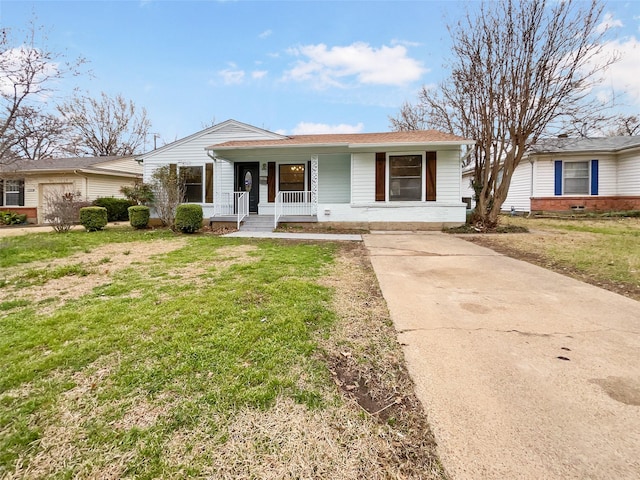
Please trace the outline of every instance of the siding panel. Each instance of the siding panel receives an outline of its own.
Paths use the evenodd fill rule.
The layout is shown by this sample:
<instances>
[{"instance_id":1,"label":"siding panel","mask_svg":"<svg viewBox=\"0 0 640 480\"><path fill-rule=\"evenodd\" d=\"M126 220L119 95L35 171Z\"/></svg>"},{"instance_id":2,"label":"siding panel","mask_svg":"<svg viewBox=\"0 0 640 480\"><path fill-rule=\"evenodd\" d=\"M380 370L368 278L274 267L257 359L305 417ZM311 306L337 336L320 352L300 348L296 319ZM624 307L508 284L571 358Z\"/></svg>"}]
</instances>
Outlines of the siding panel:
<instances>
[{"instance_id":1,"label":"siding panel","mask_svg":"<svg viewBox=\"0 0 640 480\"><path fill-rule=\"evenodd\" d=\"M352 158L351 193L351 203L356 204L371 203L375 201L375 153L353 153Z\"/></svg>"},{"instance_id":2,"label":"siding panel","mask_svg":"<svg viewBox=\"0 0 640 480\"><path fill-rule=\"evenodd\" d=\"M531 165L527 160L518 165L513 174L509 188L508 194L502 207L503 210L510 210L513 206L517 211L524 212L530 212L531 172Z\"/></svg>"},{"instance_id":3,"label":"siding panel","mask_svg":"<svg viewBox=\"0 0 640 480\"><path fill-rule=\"evenodd\" d=\"M618 165L618 195L640 195L640 158L636 156L621 158Z\"/></svg>"},{"instance_id":4,"label":"siding panel","mask_svg":"<svg viewBox=\"0 0 640 480\"><path fill-rule=\"evenodd\" d=\"M351 172L350 159L350 155L345 154L343 155L320 155L318 161L318 194L319 203L349 203L351 196L350 187L351 183L350 170Z\"/></svg>"}]
</instances>

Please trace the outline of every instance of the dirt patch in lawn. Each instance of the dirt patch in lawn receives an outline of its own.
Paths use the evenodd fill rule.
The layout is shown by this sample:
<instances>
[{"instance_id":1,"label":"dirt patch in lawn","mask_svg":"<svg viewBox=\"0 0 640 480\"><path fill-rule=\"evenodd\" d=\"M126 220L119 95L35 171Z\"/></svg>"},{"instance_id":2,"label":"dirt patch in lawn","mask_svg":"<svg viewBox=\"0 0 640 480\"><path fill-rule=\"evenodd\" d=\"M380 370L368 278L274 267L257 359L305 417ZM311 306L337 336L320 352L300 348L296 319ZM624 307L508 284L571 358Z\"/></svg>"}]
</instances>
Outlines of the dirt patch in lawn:
<instances>
[{"instance_id":1,"label":"dirt patch in lawn","mask_svg":"<svg viewBox=\"0 0 640 480\"><path fill-rule=\"evenodd\" d=\"M341 319L329 338L321 342L331 374L342 393L356 405L368 419L375 423L387 433L384 445L375 447L382 470L389 473L394 472L391 478L447 478L436 455L436 444L422 407L414 393L414 385L405 367L404 357L384 300L364 246L359 243L343 244L330 275L324 278L323 283L335 289L333 308Z\"/></svg>"},{"instance_id":2,"label":"dirt patch in lawn","mask_svg":"<svg viewBox=\"0 0 640 480\"><path fill-rule=\"evenodd\" d=\"M26 299L36 303L48 299L54 299L41 312L45 314L50 313L71 299L76 299L91 292L96 287L108 283L113 273L135 265L144 265L152 256L166 253L176 250L185 246L186 240L182 238L173 240L148 242L115 243L98 247L89 252L81 252L65 258L42 262L29 263L28 270L32 272L40 270L45 279L48 271L67 266L77 266L80 274L72 272L66 275L25 286L20 283L24 276L25 266L19 266L8 269L3 273L10 283L0 290L0 302L7 300Z\"/></svg>"}]
</instances>

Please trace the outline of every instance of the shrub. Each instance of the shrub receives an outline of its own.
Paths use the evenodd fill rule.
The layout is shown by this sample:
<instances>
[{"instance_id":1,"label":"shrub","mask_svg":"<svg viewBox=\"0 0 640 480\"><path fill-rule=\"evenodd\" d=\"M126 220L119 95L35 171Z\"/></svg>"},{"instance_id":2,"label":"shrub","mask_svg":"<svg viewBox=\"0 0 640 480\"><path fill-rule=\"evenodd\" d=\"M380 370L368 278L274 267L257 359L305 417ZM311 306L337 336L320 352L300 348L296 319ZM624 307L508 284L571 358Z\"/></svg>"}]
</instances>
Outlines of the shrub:
<instances>
[{"instance_id":1,"label":"shrub","mask_svg":"<svg viewBox=\"0 0 640 480\"><path fill-rule=\"evenodd\" d=\"M102 230L107 224L107 208L93 206L91 207L85 207L80 209L80 223L84 226L87 231L93 231Z\"/></svg>"},{"instance_id":2,"label":"shrub","mask_svg":"<svg viewBox=\"0 0 640 480\"><path fill-rule=\"evenodd\" d=\"M137 182L133 186L125 185L120 188L120 192L135 205L145 205L152 204L154 200L153 188L151 185Z\"/></svg>"},{"instance_id":3,"label":"shrub","mask_svg":"<svg viewBox=\"0 0 640 480\"><path fill-rule=\"evenodd\" d=\"M107 218L109 222L120 221L127 221L129 217L127 209L134 204L128 199L104 197L96 199L93 203L94 206L103 207L107 209Z\"/></svg>"},{"instance_id":4,"label":"shrub","mask_svg":"<svg viewBox=\"0 0 640 480\"><path fill-rule=\"evenodd\" d=\"M81 196L71 192L65 192L61 190L46 193L44 199L45 211L44 216L44 220L51 225L56 232L61 233L68 232L73 225L79 221L79 208L91 206L91 203L83 201Z\"/></svg>"},{"instance_id":5,"label":"shrub","mask_svg":"<svg viewBox=\"0 0 640 480\"><path fill-rule=\"evenodd\" d=\"M203 215L203 211L201 206L196 204L181 204L177 206L175 220L175 229L185 233L193 233L197 231L202 227Z\"/></svg>"},{"instance_id":6,"label":"shrub","mask_svg":"<svg viewBox=\"0 0 640 480\"><path fill-rule=\"evenodd\" d=\"M18 214L13 212L7 211L0 211L0 225L13 225L22 224L26 222L27 216L26 214Z\"/></svg>"},{"instance_id":7,"label":"shrub","mask_svg":"<svg viewBox=\"0 0 640 480\"><path fill-rule=\"evenodd\" d=\"M147 228L150 217L150 208L146 206L140 206L136 205L128 208L129 221L132 227L139 229Z\"/></svg>"}]
</instances>

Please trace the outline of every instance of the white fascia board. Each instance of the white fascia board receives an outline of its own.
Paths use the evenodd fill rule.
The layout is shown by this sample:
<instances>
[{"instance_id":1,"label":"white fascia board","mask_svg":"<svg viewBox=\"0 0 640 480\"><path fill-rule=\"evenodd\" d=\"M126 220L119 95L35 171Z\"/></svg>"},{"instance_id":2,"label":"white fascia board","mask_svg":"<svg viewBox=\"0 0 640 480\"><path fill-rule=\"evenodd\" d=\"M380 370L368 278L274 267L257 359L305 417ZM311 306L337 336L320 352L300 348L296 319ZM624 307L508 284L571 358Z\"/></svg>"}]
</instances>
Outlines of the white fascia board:
<instances>
[{"instance_id":1,"label":"white fascia board","mask_svg":"<svg viewBox=\"0 0 640 480\"><path fill-rule=\"evenodd\" d=\"M413 142L401 143L374 143L370 144L358 143L352 144L348 143L300 144L278 145L242 146L220 147L213 146L204 148L207 152L223 151L252 150L281 149L293 149L304 148L308 149L323 148L334 148L338 147L345 148L349 150L356 150L365 148L392 149L399 147L428 148L434 146L450 146L457 147L467 145L474 145L476 141L441 141L437 142L430 142L426 143L422 142L417 143Z\"/></svg>"},{"instance_id":2,"label":"white fascia board","mask_svg":"<svg viewBox=\"0 0 640 480\"><path fill-rule=\"evenodd\" d=\"M350 149L367 148L391 149L397 147L405 147L426 148L434 146L455 146L474 145L476 141L437 141L435 142L427 142L429 143L421 142L417 143L413 142L401 143L395 143L391 144L387 143L357 144L349 144L348 146Z\"/></svg>"},{"instance_id":3,"label":"white fascia board","mask_svg":"<svg viewBox=\"0 0 640 480\"><path fill-rule=\"evenodd\" d=\"M37 169L18 171L14 174L21 175L29 175L64 174L73 174L77 173L88 174L93 174L111 176L137 178L142 177L142 173L138 174L135 173L112 170L99 169L67 168L65 169Z\"/></svg>"}]
</instances>

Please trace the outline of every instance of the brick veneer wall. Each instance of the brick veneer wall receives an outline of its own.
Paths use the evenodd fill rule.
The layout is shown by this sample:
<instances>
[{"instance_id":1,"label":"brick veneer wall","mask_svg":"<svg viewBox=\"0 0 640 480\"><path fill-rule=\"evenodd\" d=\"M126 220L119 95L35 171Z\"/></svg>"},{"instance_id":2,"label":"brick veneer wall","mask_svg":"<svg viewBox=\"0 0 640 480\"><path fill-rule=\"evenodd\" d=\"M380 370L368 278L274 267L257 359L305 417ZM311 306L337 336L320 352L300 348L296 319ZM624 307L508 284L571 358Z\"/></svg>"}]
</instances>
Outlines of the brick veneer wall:
<instances>
[{"instance_id":1,"label":"brick veneer wall","mask_svg":"<svg viewBox=\"0 0 640 480\"><path fill-rule=\"evenodd\" d=\"M30 223L37 223L37 207L0 207L0 211L7 211L12 212L18 214L27 214L27 221Z\"/></svg>"},{"instance_id":2,"label":"brick veneer wall","mask_svg":"<svg viewBox=\"0 0 640 480\"><path fill-rule=\"evenodd\" d=\"M531 211L572 211L577 206L582 206L585 211L602 212L611 211L640 210L640 196L591 196L587 197L531 197Z\"/></svg>"}]
</instances>

